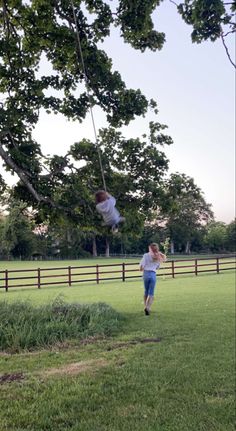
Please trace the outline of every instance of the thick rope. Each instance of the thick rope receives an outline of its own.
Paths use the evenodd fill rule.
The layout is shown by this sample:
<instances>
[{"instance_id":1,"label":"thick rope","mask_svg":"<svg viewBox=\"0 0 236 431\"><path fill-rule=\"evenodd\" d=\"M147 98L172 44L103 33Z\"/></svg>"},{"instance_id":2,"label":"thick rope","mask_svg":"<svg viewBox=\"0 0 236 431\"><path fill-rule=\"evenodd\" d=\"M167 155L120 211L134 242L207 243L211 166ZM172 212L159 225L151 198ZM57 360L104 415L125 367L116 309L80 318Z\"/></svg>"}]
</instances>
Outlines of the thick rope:
<instances>
[{"instance_id":1,"label":"thick rope","mask_svg":"<svg viewBox=\"0 0 236 431\"><path fill-rule=\"evenodd\" d=\"M99 146L96 129L95 123L92 106L92 101L90 93L90 89L88 83L85 64L80 40L79 31L77 22L73 0L70 0L71 6L72 7L74 23L75 23L76 34L81 61L85 80L85 85L87 94L89 101L89 105L92 122L94 132L96 148L97 148L99 162L102 178L104 190L107 191L106 186L105 177L102 162L101 152Z\"/></svg>"}]
</instances>

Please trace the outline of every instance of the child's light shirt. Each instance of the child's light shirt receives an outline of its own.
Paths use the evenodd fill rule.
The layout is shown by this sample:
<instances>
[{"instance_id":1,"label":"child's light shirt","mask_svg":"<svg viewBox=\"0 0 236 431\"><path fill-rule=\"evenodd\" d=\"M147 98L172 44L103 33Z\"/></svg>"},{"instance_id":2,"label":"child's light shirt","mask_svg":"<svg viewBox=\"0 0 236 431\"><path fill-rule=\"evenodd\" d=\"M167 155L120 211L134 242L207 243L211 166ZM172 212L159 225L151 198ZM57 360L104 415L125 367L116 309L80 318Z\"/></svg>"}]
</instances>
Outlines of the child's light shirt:
<instances>
[{"instance_id":1,"label":"child's light shirt","mask_svg":"<svg viewBox=\"0 0 236 431\"><path fill-rule=\"evenodd\" d=\"M116 199L112 196L109 197L109 198L104 201L97 204L96 207L97 211L101 214L103 218L105 223L110 226L111 226L118 223L120 219L120 214L116 208L115 209Z\"/></svg>"},{"instance_id":2,"label":"child's light shirt","mask_svg":"<svg viewBox=\"0 0 236 431\"><path fill-rule=\"evenodd\" d=\"M145 253L140 263L140 267L142 267L144 271L152 271L156 272L156 271L160 266L160 262L156 261L154 261L152 255L149 253Z\"/></svg>"}]
</instances>

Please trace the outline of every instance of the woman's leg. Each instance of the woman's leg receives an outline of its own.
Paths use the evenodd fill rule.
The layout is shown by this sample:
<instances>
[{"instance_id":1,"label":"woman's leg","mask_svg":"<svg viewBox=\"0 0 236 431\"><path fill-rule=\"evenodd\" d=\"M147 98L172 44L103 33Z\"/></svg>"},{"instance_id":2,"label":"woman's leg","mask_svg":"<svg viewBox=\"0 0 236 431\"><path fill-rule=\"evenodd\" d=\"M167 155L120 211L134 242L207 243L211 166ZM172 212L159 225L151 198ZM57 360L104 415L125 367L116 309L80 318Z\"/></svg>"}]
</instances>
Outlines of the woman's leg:
<instances>
[{"instance_id":1,"label":"woman's leg","mask_svg":"<svg viewBox=\"0 0 236 431\"><path fill-rule=\"evenodd\" d=\"M146 311L147 300L148 298L149 286L150 280L148 274L143 273L145 274L143 275L144 287L144 311Z\"/></svg>"},{"instance_id":2,"label":"woman's leg","mask_svg":"<svg viewBox=\"0 0 236 431\"><path fill-rule=\"evenodd\" d=\"M154 291L156 283L156 273L153 272L151 275L150 279L148 292L148 296L146 300L146 308L150 313L151 306L154 300Z\"/></svg>"},{"instance_id":3,"label":"woman's leg","mask_svg":"<svg viewBox=\"0 0 236 431\"><path fill-rule=\"evenodd\" d=\"M154 296L152 295L148 295L146 302L146 308L149 312L151 308L151 306L154 300Z\"/></svg>"}]
</instances>

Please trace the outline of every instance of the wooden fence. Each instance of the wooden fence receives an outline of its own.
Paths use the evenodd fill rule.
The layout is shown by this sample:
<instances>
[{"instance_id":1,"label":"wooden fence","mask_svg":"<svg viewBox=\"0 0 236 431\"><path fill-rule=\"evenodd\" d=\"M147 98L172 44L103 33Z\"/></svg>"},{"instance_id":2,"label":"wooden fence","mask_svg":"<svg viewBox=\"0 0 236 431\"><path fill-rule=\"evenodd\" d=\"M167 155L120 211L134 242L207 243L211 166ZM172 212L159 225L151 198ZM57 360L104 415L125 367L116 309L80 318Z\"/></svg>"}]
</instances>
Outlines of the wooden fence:
<instances>
[{"instance_id":1,"label":"wooden fence","mask_svg":"<svg viewBox=\"0 0 236 431\"><path fill-rule=\"evenodd\" d=\"M111 280L120 280L124 282L129 279L140 278L142 275L139 270L139 262L122 262L113 264L101 264L85 266L73 266L53 268L48 268L5 270L0 271L0 288L5 289L7 292L10 288L27 287L35 287L39 289L45 286L67 285L70 286L83 282L94 282L98 284L101 282ZM197 276L204 273L214 272L218 274L224 271L236 269L235 262L235 254L228 256L220 256L212 258L186 259L174 260L166 262L158 271L159 276L175 278L177 276L187 274L193 274Z\"/></svg>"}]
</instances>

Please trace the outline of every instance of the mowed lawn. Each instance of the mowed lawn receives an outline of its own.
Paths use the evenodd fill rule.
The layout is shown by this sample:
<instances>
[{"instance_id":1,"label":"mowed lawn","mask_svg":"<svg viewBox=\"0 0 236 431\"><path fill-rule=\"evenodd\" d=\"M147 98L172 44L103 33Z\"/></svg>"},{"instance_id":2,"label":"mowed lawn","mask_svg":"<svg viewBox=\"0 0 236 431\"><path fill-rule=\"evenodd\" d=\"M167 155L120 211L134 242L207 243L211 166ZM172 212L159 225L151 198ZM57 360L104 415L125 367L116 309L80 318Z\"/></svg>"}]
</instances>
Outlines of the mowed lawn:
<instances>
[{"instance_id":1,"label":"mowed lawn","mask_svg":"<svg viewBox=\"0 0 236 431\"><path fill-rule=\"evenodd\" d=\"M0 292L0 300L30 300L36 305L47 303L62 294L65 301L86 303L97 302L106 302L125 316L119 335L108 339L92 340L88 343L78 342L41 351L27 352L12 355L4 353L0 354L0 376L8 374L16 378L11 381L2 379L0 386L0 431L142 431L230 431L234 429L235 383L235 342L234 297L235 275L231 270L220 274L179 276L174 279L159 277L155 301L151 316L144 316L142 301L143 292L141 278L123 283L107 281L98 285L91 283L62 287L54 287L18 289Z\"/></svg>"}]
</instances>

